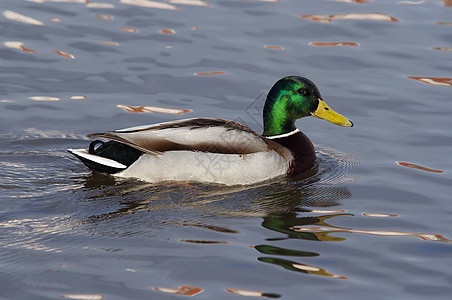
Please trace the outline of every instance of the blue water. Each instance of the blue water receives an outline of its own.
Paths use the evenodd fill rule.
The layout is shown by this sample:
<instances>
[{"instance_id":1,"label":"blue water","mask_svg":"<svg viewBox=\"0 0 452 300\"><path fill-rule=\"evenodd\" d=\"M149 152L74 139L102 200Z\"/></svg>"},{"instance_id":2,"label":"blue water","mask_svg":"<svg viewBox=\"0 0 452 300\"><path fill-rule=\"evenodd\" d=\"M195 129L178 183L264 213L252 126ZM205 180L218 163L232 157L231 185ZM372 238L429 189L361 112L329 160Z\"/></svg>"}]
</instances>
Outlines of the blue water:
<instances>
[{"instance_id":1,"label":"blue water","mask_svg":"<svg viewBox=\"0 0 452 300\"><path fill-rule=\"evenodd\" d=\"M452 54L451 8L448 0L410 3L389 0L366 3L297 0L265 1L208 0L209 6L169 3L180 10L162 9L101 0L111 8L96 8L82 3L50 1L4 1L0 1L0 267L0 299L179 299L191 293L195 299L232 299L262 297L288 299L449 299L452 292L451 174ZM354 128L342 128L314 118L300 119L296 125L311 138L318 152L318 166L312 173L293 180L280 179L254 186L222 187L191 183L152 184L91 173L65 149L86 147L90 141L85 134L191 117L216 117L240 121L261 133L261 112L266 91L280 78L287 75L306 76L316 83L329 106L354 121ZM152 106L194 110L182 115L126 112L115 105ZM359 15L355 13L379 13L395 17L399 22L369 19L380 15ZM320 23L298 15L328 15L330 23ZM349 42L356 46L315 46L310 43ZM45 23L38 26L17 14ZM426 78L420 81L407 76Z\"/></svg>"}]
</instances>

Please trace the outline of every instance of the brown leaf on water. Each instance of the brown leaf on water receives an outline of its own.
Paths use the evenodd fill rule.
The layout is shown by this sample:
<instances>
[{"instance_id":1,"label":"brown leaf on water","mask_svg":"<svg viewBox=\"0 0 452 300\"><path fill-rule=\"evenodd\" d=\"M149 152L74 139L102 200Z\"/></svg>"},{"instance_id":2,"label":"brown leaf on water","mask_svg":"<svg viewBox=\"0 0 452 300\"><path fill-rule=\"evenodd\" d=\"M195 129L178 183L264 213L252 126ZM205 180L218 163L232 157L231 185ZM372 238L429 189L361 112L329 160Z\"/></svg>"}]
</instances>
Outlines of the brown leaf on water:
<instances>
[{"instance_id":1,"label":"brown leaf on water","mask_svg":"<svg viewBox=\"0 0 452 300\"><path fill-rule=\"evenodd\" d=\"M428 172L435 173L443 173L443 171L439 170L433 169L419 165L411 163L401 162L394 162L397 164L402 166L416 169Z\"/></svg>"},{"instance_id":2,"label":"brown leaf on water","mask_svg":"<svg viewBox=\"0 0 452 300\"><path fill-rule=\"evenodd\" d=\"M138 32L138 29L135 28L123 27L120 29L125 32L130 32L134 33Z\"/></svg>"},{"instance_id":3,"label":"brown leaf on water","mask_svg":"<svg viewBox=\"0 0 452 300\"><path fill-rule=\"evenodd\" d=\"M26 48L22 42L12 41L6 41L2 44L6 47L21 50L25 52L34 53L36 53L36 51L32 49Z\"/></svg>"},{"instance_id":4,"label":"brown leaf on water","mask_svg":"<svg viewBox=\"0 0 452 300\"><path fill-rule=\"evenodd\" d=\"M265 45L264 48L269 49L280 50L284 50L284 47L280 46Z\"/></svg>"},{"instance_id":5,"label":"brown leaf on water","mask_svg":"<svg viewBox=\"0 0 452 300\"><path fill-rule=\"evenodd\" d=\"M57 51L54 51L52 52L66 58L75 59L75 56L71 54L56 50Z\"/></svg>"},{"instance_id":6,"label":"brown leaf on water","mask_svg":"<svg viewBox=\"0 0 452 300\"><path fill-rule=\"evenodd\" d=\"M442 0L444 5L444 6L451 7L452 7L452 0Z\"/></svg>"},{"instance_id":7,"label":"brown leaf on water","mask_svg":"<svg viewBox=\"0 0 452 300\"><path fill-rule=\"evenodd\" d=\"M162 34L174 34L176 33L175 30L171 29L163 29L159 30L159 33Z\"/></svg>"},{"instance_id":8,"label":"brown leaf on water","mask_svg":"<svg viewBox=\"0 0 452 300\"><path fill-rule=\"evenodd\" d=\"M452 22L440 22L442 21L438 22L435 24L442 25L452 25Z\"/></svg>"},{"instance_id":9,"label":"brown leaf on water","mask_svg":"<svg viewBox=\"0 0 452 300\"><path fill-rule=\"evenodd\" d=\"M169 108L150 106L134 106L118 104L116 107L122 109L127 112L138 113L156 113L177 114L183 114L194 111L190 109L183 109Z\"/></svg>"},{"instance_id":10,"label":"brown leaf on water","mask_svg":"<svg viewBox=\"0 0 452 300\"><path fill-rule=\"evenodd\" d=\"M156 287L151 287L152 289L156 291L168 293L178 295L189 296L193 296L201 293L205 290L204 289L194 286L189 286L181 285L176 289L172 288Z\"/></svg>"},{"instance_id":11,"label":"brown leaf on water","mask_svg":"<svg viewBox=\"0 0 452 300\"><path fill-rule=\"evenodd\" d=\"M359 46L361 45L359 43L351 42L310 42L309 45L312 46L346 46L350 47Z\"/></svg>"},{"instance_id":12,"label":"brown leaf on water","mask_svg":"<svg viewBox=\"0 0 452 300\"><path fill-rule=\"evenodd\" d=\"M326 15L300 15L299 18L305 18L317 22L326 23L330 23L334 20L370 20L374 21L395 22L399 22L398 19L389 15L380 13L346 13L348 14Z\"/></svg>"},{"instance_id":13,"label":"brown leaf on water","mask_svg":"<svg viewBox=\"0 0 452 300\"><path fill-rule=\"evenodd\" d=\"M212 72L197 72L192 75L197 76L201 76L218 75L225 75L226 73L227 72L219 71L216 71Z\"/></svg>"},{"instance_id":14,"label":"brown leaf on water","mask_svg":"<svg viewBox=\"0 0 452 300\"><path fill-rule=\"evenodd\" d=\"M95 16L95 17L99 19L112 20L114 19L114 17L110 15L106 15L99 14Z\"/></svg>"},{"instance_id":15,"label":"brown leaf on water","mask_svg":"<svg viewBox=\"0 0 452 300\"><path fill-rule=\"evenodd\" d=\"M440 47L432 47L433 50L436 50L448 52L452 52L452 48Z\"/></svg>"},{"instance_id":16,"label":"brown leaf on water","mask_svg":"<svg viewBox=\"0 0 452 300\"><path fill-rule=\"evenodd\" d=\"M438 86L452 86L452 78L445 78L427 77L420 77L408 76L408 78L412 79L428 84Z\"/></svg>"}]
</instances>

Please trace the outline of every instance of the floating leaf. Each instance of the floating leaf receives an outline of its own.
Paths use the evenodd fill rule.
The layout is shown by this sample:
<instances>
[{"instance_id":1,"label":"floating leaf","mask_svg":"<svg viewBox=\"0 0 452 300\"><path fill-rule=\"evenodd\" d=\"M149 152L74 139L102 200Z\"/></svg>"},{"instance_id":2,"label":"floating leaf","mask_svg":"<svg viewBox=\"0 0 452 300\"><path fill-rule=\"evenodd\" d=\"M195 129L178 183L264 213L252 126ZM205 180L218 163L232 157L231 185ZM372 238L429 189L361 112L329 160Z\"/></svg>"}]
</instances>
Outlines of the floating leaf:
<instances>
[{"instance_id":1,"label":"floating leaf","mask_svg":"<svg viewBox=\"0 0 452 300\"><path fill-rule=\"evenodd\" d=\"M5 18L19 22L35 25L43 26L46 24L43 22L30 17L11 11L7 10L3 12L3 14L5 17Z\"/></svg>"},{"instance_id":2,"label":"floating leaf","mask_svg":"<svg viewBox=\"0 0 452 300\"><path fill-rule=\"evenodd\" d=\"M356 46L360 46L359 43L351 42L310 42L309 45L312 46L347 46L351 47Z\"/></svg>"},{"instance_id":3,"label":"floating leaf","mask_svg":"<svg viewBox=\"0 0 452 300\"><path fill-rule=\"evenodd\" d=\"M198 287L192 286L187 286L181 285L183 286L180 286L176 289L160 287L151 287L153 290L172 294L188 296L193 296L201 293L205 290L203 289Z\"/></svg>"},{"instance_id":4,"label":"floating leaf","mask_svg":"<svg viewBox=\"0 0 452 300\"><path fill-rule=\"evenodd\" d=\"M115 106L119 108L120 108L127 112L138 113L156 113L177 114L183 114L188 112L192 112L192 110L190 109L186 109L166 108L162 107L146 106L132 106L119 104Z\"/></svg>"},{"instance_id":5,"label":"floating leaf","mask_svg":"<svg viewBox=\"0 0 452 300\"><path fill-rule=\"evenodd\" d=\"M87 96L71 96L70 99L73 100L80 100L87 99Z\"/></svg>"},{"instance_id":6,"label":"floating leaf","mask_svg":"<svg viewBox=\"0 0 452 300\"><path fill-rule=\"evenodd\" d=\"M123 27L120 29L125 32L131 32L135 33L138 32L138 29L135 28Z\"/></svg>"},{"instance_id":7,"label":"floating leaf","mask_svg":"<svg viewBox=\"0 0 452 300\"><path fill-rule=\"evenodd\" d=\"M198 26L195 26L190 29L192 30L198 30L202 29Z\"/></svg>"},{"instance_id":8,"label":"floating leaf","mask_svg":"<svg viewBox=\"0 0 452 300\"><path fill-rule=\"evenodd\" d=\"M269 49L280 50L284 50L284 47L280 46L265 45L264 48Z\"/></svg>"},{"instance_id":9,"label":"floating leaf","mask_svg":"<svg viewBox=\"0 0 452 300\"><path fill-rule=\"evenodd\" d=\"M197 73L199 72L192 74L195 76L201 76L216 75L222 75L226 74L226 72L220 71L215 71L213 72L205 73L201 72Z\"/></svg>"},{"instance_id":10,"label":"floating leaf","mask_svg":"<svg viewBox=\"0 0 452 300\"><path fill-rule=\"evenodd\" d=\"M431 49L436 50L448 52L452 52L452 48L438 47L434 47Z\"/></svg>"},{"instance_id":11,"label":"floating leaf","mask_svg":"<svg viewBox=\"0 0 452 300\"><path fill-rule=\"evenodd\" d=\"M35 50L24 47L24 45L22 42L12 41L6 41L3 43L6 47L10 48L17 49L21 50L25 52L36 53L36 51Z\"/></svg>"},{"instance_id":12,"label":"floating leaf","mask_svg":"<svg viewBox=\"0 0 452 300\"><path fill-rule=\"evenodd\" d=\"M158 33L163 34L175 34L176 32L172 29L163 29L158 31L160 32Z\"/></svg>"},{"instance_id":13,"label":"floating leaf","mask_svg":"<svg viewBox=\"0 0 452 300\"><path fill-rule=\"evenodd\" d=\"M114 17L110 15L106 15L99 14L95 16L95 17L99 19L112 20L114 19Z\"/></svg>"},{"instance_id":14,"label":"floating leaf","mask_svg":"<svg viewBox=\"0 0 452 300\"><path fill-rule=\"evenodd\" d=\"M66 58L75 59L75 56L71 54L56 50L57 51L54 51L52 52Z\"/></svg>"},{"instance_id":15,"label":"floating leaf","mask_svg":"<svg viewBox=\"0 0 452 300\"><path fill-rule=\"evenodd\" d=\"M443 173L443 171L439 170L433 169L419 165L411 163L401 162L394 162L397 164L403 166L420 170L433 173Z\"/></svg>"},{"instance_id":16,"label":"floating leaf","mask_svg":"<svg viewBox=\"0 0 452 300\"><path fill-rule=\"evenodd\" d=\"M452 86L452 78L444 78L426 77L420 77L408 76L408 78L412 79L428 84L438 86Z\"/></svg>"},{"instance_id":17,"label":"floating leaf","mask_svg":"<svg viewBox=\"0 0 452 300\"><path fill-rule=\"evenodd\" d=\"M170 4L153 1L147 0L121 0L120 3L138 6L144 7L155 8L171 10L180 10L180 8Z\"/></svg>"}]
</instances>

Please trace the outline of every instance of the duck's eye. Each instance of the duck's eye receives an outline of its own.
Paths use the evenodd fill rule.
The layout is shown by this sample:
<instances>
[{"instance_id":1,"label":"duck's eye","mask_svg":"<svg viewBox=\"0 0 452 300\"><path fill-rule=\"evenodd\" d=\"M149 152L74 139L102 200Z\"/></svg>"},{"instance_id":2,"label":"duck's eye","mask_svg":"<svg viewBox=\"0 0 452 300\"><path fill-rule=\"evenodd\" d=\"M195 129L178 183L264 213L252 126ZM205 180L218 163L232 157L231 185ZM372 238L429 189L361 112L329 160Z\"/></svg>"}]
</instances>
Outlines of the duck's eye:
<instances>
[{"instance_id":1,"label":"duck's eye","mask_svg":"<svg viewBox=\"0 0 452 300\"><path fill-rule=\"evenodd\" d=\"M307 90L304 88L299 88L296 92L301 95L303 95L303 96L307 94Z\"/></svg>"}]
</instances>

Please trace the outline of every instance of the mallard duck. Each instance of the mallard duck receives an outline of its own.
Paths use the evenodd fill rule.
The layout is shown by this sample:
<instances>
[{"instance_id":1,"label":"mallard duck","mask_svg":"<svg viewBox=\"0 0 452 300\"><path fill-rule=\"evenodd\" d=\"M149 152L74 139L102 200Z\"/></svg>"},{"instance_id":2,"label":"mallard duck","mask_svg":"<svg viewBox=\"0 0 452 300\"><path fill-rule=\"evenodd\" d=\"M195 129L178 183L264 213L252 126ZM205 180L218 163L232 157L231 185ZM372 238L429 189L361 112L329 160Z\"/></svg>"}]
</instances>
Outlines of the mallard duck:
<instances>
[{"instance_id":1,"label":"mallard duck","mask_svg":"<svg viewBox=\"0 0 452 300\"><path fill-rule=\"evenodd\" d=\"M132 177L151 182L176 181L191 181L232 185L252 184L280 176L294 176L314 166L316 156L314 146L305 134L295 127L295 121L301 117L312 116L323 119L340 126L352 127L353 123L343 116L335 112L324 102L316 85L308 79L297 76L288 76L277 81L268 93L263 112L264 131L262 136L243 124L234 121L211 118L194 118L129 128L102 133L88 134L89 137L100 138L110 140L106 142L99 140L92 141L88 149L67 149L93 171L112 174L122 177Z\"/></svg>"}]
</instances>

